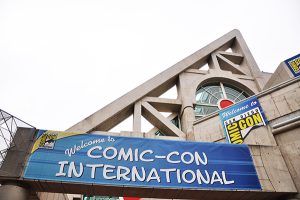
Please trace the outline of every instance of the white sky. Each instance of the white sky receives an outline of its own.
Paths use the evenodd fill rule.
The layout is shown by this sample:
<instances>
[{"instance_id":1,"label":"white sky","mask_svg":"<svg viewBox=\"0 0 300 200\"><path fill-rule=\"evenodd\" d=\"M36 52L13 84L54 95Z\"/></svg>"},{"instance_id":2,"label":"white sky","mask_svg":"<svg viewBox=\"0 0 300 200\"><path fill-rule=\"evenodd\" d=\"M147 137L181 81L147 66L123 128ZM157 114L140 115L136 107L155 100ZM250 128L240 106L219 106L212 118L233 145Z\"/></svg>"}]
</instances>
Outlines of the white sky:
<instances>
[{"instance_id":1,"label":"white sky","mask_svg":"<svg viewBox=\"0 0 300 200\"><path fill-rule=\"evenodd\" d=\"M98 0L53 0L49 1L37 0L18 1L10 0L0 0L0 108L39 128L57 130L64 130L171 66L184 58L235 28L241 31L253 55L262 71L273 72L281 61L300 53L300 28L299 24L300 16L300 0L253 0L245 1L235 0L220 1L213 0L199 1L183 0L179 1L173 0L102 1Z\"/></svg>"}]
</instances>

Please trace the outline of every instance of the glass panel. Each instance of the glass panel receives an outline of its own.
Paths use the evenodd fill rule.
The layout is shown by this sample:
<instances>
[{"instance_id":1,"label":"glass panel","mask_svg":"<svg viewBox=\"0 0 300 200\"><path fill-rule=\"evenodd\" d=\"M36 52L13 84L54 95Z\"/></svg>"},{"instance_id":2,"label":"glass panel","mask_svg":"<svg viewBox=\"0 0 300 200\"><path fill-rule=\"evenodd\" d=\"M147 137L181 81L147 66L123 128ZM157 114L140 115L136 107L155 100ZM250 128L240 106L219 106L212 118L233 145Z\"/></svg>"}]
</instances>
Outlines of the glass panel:
<instances>
[{"instance_id":1,"label":"glass panel","mask_svg":"<svg viewBox=\"0 0 300 200\"><path fill-rule=\"evenodd\" d=\"M215 107L206 106L205 110L206 110L205 116L206 115L207 115L216 111L219 110L217 106Z\"/></svg>"},{"instance_id":2,"label":"glass panel","mask_svg":"<svg viewBox=\"0 0 300 200\"><path fill-rule=\"evenodd\" d=\"M196 115L204 115L203 113L204 109L203 111L203 106L196 105L195 110Z\"/></svg>"},{"instance_id":3,"label":"glass panel","mask_svg":"<svg viewBox=\"0 0 300 200\"><path fill-rule=\"evenodd\" d=\"M208 101L210 94L206 92L203 88L201 88L197 91L196 98L197 103L209 103L209 99Z\"/></svg>"},{"instance_id":4,"label":"glass panel","mask_svg":"<svg viewBox=\"0 0 300 200\"><path fill-rule=\"evenodd\" d=\"M200 116L207 115L218 110L218 107L217 106L203 105L196 105L195 110L195 114L196 116Z\"/></svg>"},{"instance_id":5,"label":"glass panel","mask_svg":"<svg viewBox=\"0 0 300 200\"><path fill-rule=\"evenodd\" d=\"M196 94L196 102L200 104L203 103L211 104L215 104L216 105L219 99L223 98L223 94L220 86L218 84L217 86L213 85L214 86L205 86L199 89Z\"/></svg>"},{"instance_id":6,"label":"glass panel","mask_svg":"<svg viewBox=\"0 0 300 200\"><path fill-rule=\"evenodd\" d=\"M209 102L207 103L213 104L217 104L218 100L222 98L224 98L221 87L222 86L218 85L216 86L208 86L204 87L204 90L208 92L210 95Z\"/></svg>"},{"instance_id":7,"label":"glass panel","mask_svg":"<svg viewBox=\"0 0 300 200\"><path fill-rule=\"evenodd\" d=\"M236 102L236 99L237 95L234 95L230 93L226 93L227 98L235 102Z\"/></svg>"},{"instance_id":8,"label":"glass panel","mask_svg":"<svg viewBox=\"0 0 300 200\"><path fill-rule=\"evenodd\" d=\"M241 94L237 100L236 98L236 102L242 101L243 100L247 98L247 97L242 94L242 96Z\"/></svg>"},{"instance_id":9,"label":"glass panel","mask_svg":"<svg viewBox=\"0 0 300 200\"><path fill-rule=\"evenodd\" d=\"M228 99L234 100L239 96L241 92L227 86L224 86L225 92L227 96Z\"/></svg>"},{"instance_id":10,"label":"glass panel","mask_svg":"<svg viewBox=\"0 0 300 200\"><path fill-rule=\"evenodd\" d=\"M179 121L178 116L173 119L171 121L178 129L179 127Z\"/></svg>"},{"instance_id":11,"label":"glass panel","mask_svg":"<svg viewBox=\"0 0 300 200\"><path fill-rule=\"evenodd\" d=\"M225 87L224 85L225 92L227 96L227 98L234 101L234 102L238 102L246 98L249 95L245 96L245 92L244 92L241 90L234 88L231 86L226 85Z\"/></svg>"},{"instance_id":12,"label":"glass panel","mask_svg":"<svg viewBox=\"0 0 300 200\"><path fill-rule=\"evenodd\" d=\"M217 94L222 93L222 90L220 86L219 85L217 86L208 86L204 87L207 92L208 90L210 94L211 93L213 95Z\"/></svg>"}]
</instances>

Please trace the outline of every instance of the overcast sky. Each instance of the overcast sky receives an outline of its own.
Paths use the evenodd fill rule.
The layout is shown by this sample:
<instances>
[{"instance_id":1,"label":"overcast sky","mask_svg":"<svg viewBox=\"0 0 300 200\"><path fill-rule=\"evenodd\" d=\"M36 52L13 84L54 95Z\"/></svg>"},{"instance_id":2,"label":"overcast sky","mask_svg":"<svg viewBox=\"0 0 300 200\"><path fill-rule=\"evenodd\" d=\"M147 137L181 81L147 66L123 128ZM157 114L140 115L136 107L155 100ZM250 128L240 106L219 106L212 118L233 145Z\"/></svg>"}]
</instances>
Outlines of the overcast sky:
<instances>
[{"instance_id":1,"label":"overcast sky","mask_svg":"<svg viewBox=\"0 0 300 200\"><path fill-rule=\"evenodd\" d=\"M300 53L300 28L299 24L300 14L300 0L253 0L245 1L235 0L220 1L213 0L199 1L183 0L179 1L173 0L102 1L98 0L53 0L49 1L39 0L16 1L12 0L0 0L0 108L41 129L64 130L176 63L189 55L220 37L233 29L239 29L244 37L253 55L262 71L273 72L281 61Z\"/></svg>"}]
</instances>

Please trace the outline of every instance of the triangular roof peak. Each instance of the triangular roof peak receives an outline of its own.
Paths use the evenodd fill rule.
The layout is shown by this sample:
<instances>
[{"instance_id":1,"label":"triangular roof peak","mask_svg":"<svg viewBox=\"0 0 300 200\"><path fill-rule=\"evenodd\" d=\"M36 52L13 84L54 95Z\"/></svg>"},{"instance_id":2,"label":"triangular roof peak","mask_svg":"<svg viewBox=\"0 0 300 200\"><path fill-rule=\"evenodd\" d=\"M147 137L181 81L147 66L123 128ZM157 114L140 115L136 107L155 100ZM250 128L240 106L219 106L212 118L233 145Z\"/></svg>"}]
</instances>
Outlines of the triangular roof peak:
<instances>
[{"instance_id":1,"label":"triangular roof peak","mask_svg":"<svg viewBox=\"0 0 300 200\"><path fill-rule=\"evenodd\" d=\"M198 69L207 63L211 56L216 52L223 52L216 55L218 59L222 60L224 66L227 67L231 65L232 69L242 74L244 73L238 70L230 61L231 57L224 52L227 48L234 48L238 54L232 54L232 58L238 60L241 55L249 67L251 66L250 72L252 77L254 78L259 89L263 88L260 79L260 71L239 30L235 29L204 47L170 67L124 95L114 101L68 129L68 131L90 132L96 130L107 131L114 127L133 113L136 103L145 97L157 97L162 94L174 85L176 84L179 75L185 71L191 69ZM165 128L169 128L167 124ZM173 127L169 127L170 130Z\"/></svg>"}]
</instances>

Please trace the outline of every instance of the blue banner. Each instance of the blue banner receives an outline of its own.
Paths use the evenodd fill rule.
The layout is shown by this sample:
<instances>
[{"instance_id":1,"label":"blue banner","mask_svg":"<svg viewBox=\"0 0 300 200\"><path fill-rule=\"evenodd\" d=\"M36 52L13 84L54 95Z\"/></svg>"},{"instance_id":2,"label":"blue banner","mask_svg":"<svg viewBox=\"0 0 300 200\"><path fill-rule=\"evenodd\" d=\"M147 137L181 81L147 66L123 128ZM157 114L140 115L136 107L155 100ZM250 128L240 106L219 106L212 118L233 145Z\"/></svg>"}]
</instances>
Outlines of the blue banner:
<instances>
[{"instance_id":1,"label":"blue banner","mask_svg":"<svg viewBox=\"0 0 300 200\"><path fill-rule=\"evenodd\" d=\"M100 184L122 186L136 186L163 188L190 188L197 189L260 190L261 188L248 146L244 145L236 145L221 143L206 143L178 141L112 136L96 134L85 134L62 132L40 130L36 139L24 173L24 179L42 180L70 182Z\"/></svg>"},{"instance_id":2,"label":"blue banner","mask_svg":"<svg viewBox=\"0 0 300 200\"><path fill-rule=\"evenodd\" d=\"M300 76L300 54L297 55L292 57L286 60L285 61L285 62L289 69L292 73L294 77L296 77Z\"/></svg>"},{"instance_id":3,"label":"blue banner","mask_svg":"<svg viewBox=\"0 0 300 200\"><path fill-rule=\"evenodd\" d=\"M224 132L228 142L235 144L242 144L247 136L252 130L261 126L265 126L268 122L266 118L259 102L256 96L255 96L239 103L233 105L219 112Z\"/></svg>"}]
</instances>

